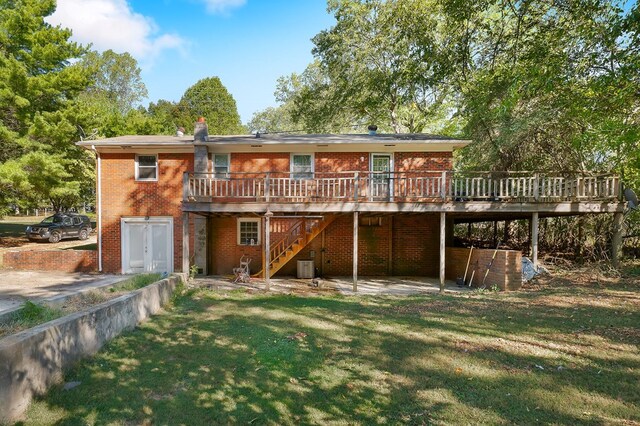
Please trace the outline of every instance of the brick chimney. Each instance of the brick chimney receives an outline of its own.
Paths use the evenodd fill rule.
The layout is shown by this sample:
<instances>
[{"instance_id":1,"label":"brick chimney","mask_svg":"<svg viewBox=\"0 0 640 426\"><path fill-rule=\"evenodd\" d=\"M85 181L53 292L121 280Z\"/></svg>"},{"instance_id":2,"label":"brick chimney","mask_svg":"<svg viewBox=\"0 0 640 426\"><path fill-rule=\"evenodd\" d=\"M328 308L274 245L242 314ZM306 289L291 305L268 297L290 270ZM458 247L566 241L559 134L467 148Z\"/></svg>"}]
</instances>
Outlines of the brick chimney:
<instances>
[{"instance_id":1,"label":"brick chimney","mask_svg":"<svg viewBox=\"0 0 640 426\"><path fill-rule=\"evenodd\" d=\"M194 142L208 142L208 128L205 118L201 116L195 124L194 135Z\"/></svg>"},{"instance_id":2,"label":"brick chimney","mask_svg":"<svg viewBox=\"0 0 640 426\"><path fill-rule=\"evenodd\" d=\"M207 173L209 168L208 161L208 150L207 146L201 145L196 145L194 148L194 172L199 173ZM194 135L194 142L208 142L208 127L204 118L201 116L195 124Z\"/></svg>"}]
</instances>

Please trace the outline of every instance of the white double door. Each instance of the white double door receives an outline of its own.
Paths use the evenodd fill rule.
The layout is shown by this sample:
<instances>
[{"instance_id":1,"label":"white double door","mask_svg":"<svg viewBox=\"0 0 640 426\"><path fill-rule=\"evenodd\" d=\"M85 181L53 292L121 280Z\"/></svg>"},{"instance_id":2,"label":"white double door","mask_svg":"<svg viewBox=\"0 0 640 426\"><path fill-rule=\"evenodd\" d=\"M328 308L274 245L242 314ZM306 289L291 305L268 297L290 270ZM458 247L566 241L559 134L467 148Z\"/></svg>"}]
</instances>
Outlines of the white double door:
<instances>
[{"instance_id":1,"label":"white double door","mask_svg":"<svg viewBox=\"0 0 640 426\"><path fill-rule=\"evenodd\" d=\"M157 272L173 273L173 218L152 217L150 218L122 218L121 222L122 236L122 273Z\"/></svg>"}]
</instances>

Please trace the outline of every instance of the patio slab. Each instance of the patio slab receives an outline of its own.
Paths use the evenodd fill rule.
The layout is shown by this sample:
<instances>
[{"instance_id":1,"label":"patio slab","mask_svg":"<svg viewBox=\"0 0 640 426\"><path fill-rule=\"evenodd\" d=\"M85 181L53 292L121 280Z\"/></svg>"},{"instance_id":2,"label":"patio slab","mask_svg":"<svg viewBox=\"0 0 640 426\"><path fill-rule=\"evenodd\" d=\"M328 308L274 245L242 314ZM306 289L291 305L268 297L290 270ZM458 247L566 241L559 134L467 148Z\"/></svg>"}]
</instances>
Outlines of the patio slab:
<instances>
[{"instance_id":1,"label":"patio slab","mask_svg":"<svg viewBox=\"0 0 640 426\"><path fill-rule=\"evenodd\" d=\"M0 270L0 314L16 309L26 300L39 301L66 296L113 284L129 277L125 275L113 275L78 273L69 273L50 271L45 272Z\"/></svg>"},{"instance_id":2,"label":"patio slab","mask_svg":"<svg viewBox=\"0 0 640 426\"><path fill-rule=\"evenodd\" d=\"M271 278L270 291L276 293L291 294L289 293L307 294L337 293L347 295L388 295L405 296L428 293L439 293L439 279L420 277L363 277L358 279L358 292L352 292L352 277L336 277L320 279L316 281L309 279L285 278ZM232 290L245 289L251 291L265 291L265 283L263 279L252 278L249 283L233 283L231 278L222 276L209 276L194 279L191 285L198 287L205 287L216 290ZM469 287L458 287L454 281L445 281L445 292L453 292L457 293L471 291Z\"/></svg>"}]
</instances>

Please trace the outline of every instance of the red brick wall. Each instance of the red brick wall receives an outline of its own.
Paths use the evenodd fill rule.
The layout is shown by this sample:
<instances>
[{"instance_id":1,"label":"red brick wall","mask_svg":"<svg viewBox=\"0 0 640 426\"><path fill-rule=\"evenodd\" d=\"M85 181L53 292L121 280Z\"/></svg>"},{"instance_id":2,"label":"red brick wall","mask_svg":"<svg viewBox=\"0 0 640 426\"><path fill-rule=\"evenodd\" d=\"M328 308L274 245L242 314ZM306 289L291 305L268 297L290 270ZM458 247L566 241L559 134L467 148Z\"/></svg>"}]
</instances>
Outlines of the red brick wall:
<instances>
[{"instance_id":1,"label":"red brick wall","mask_svg":"<svg viewBox=\"0 0 640 426\"><path fill-rule=\"evenodd\" d=\"M356 152L350 153L323 153L315 153L315 171L320 173L340 171L365 171L369 170L369 154Z\"/></svg>"},{"instance_id":2,"label":"red brick wall","mask_svg":"<svg viewBox=\"0 0 640 426\"><path fill-rule=\"evenodd\" d=\"M358 243L359 260L358 271L361 276L400 275L436 277L438 273L439 245L438 215L421 214L372 217L361 215ZM317 268L326 276L348 276L352 274L353 230L353 217L350 213L339 217L325 229L324 246L324 257L322 251L322 234L318 236L275 275L280 276L296 276L297 260L306 260L313 259ZM221 275L231 274L233 267L237 267L241 254L246 253L253 258L251 270L255 272L261 269L262 246L237 246L237 218L211 218L211 232L210 257L212 274ZM276 221L272 229L282 231L282 224L289 221ZM277 241L278 236L283 234L272 233L272 241ZM367 225L370 221L372 226Z\"/></svg>"},{"instance_id":3,"label":"red brick wall","mask_svg":"<svg viewBox=\"0 0 640 426\"><path fill-rule=\"evenodd\" d=\"M237 217L226 217L224 218L210 218L209 223L210 233L209 255L210 261L210 274L215 275L231 275L234 267L238 267L240 259L244 253L251 258L250 269L251 273L257 273L262 267L262 245L255 246L243 245L237 245ZM261 231L261 238L264 239L263 233Z\"/></svg>"},{"instance_id":4,"label":"red brick wall","mask_svg":"<svg viewBox=\"0 0 640 426\"><path fill-rule=\"evenodd\" d=\"M232 153L230 159L230 172L266 172L270 171L285 172L290 172L290 153ZM410 171L443 171L452 169L453 156L451 152L399 152L393 154L396 172ZM359 152L316 152L314 155L316 172L323 173L337 171L369 171L370 154Z\"/></svg>"},{"instance_id":5,"label":"red brick wall","mask_svg":"<svg viewBox=\"0 0 640 426\"><path fill-rule=\"evenodd\" d=\"M28 251L11 251L5 252L3 259L4 268L16 270L55 271L68 272L93 272L97 271L97 251L93 250L40 250Z\"/></svg>"},{"instance_id":6,"label":"red brick wall","mask_svg":"<svg viewBox=\"0 0 640 426\"><path fill-rule=\"evenodd\" d=\"M258 173L263 172L276 171L289 172L290 154L288 153L271 153L254 152L250 153L232 153L230 157L230 172L254 172Z\"/></svg>"},{"instance_id":7,"label":"red brick wall","mask_svg":"<svg viewBox=\"0 0 640 426\"><path fill-rule=\"evenodd\" d=\"M400 152L394 154L395 167L395 171L399 172L410 171L443 171L452 170L453 166L453 156L452 152Z\"/></svg>"},{"instance_id":8,"label":"red brick wall","mask_svg":"<svg viewBox=\"0 0 640 426\"><path fill-rule=\"evenodd\" d=\"M181 270L182 262L182 214L181 209L183 172L193 170L193 153L158 154L158 181L150 182L135 181L135 153L105 153L101 156L102 202L102 218L103 272L121 273L121 226L120 219L124 216L172 216L174 227L173 231L174 243L174 270ZM193 237L193 229L189 233Z\"/></svg>"},{"instance_id":9,"label":"red brick wall","mask_svg":"<svg viewBox=\"0 0 640 426\"><path fill-rule=\"evenodd\" d=\"M439 273L439 214L419 214L417 215L399 215L394 217L393 250L393 275L424 276L437 277Z\"/></svg>"},{"instance_id":10,"label":"red brick wall","mask_svg":"<svg viewBox=\"0 0 640 426\"><path fill-rule=\"evenodd\" d=\"M490 288L496 284L502 290L516 290L522 287L522 271L521 267L522 259L521 251L505 250L478 249L474 248L472 253L467 276L468 283L473 273L473 278L472 287L481 287L489 265L492 265L485 281L485 287ZM464 277L465 270L469 257L469 253L470 249L464 248L456 248L448 247L446 250L446 278L454 280L458 277ZM496 253L495 261L491 262L494 253Z\"/></svg>"}]
</instances>

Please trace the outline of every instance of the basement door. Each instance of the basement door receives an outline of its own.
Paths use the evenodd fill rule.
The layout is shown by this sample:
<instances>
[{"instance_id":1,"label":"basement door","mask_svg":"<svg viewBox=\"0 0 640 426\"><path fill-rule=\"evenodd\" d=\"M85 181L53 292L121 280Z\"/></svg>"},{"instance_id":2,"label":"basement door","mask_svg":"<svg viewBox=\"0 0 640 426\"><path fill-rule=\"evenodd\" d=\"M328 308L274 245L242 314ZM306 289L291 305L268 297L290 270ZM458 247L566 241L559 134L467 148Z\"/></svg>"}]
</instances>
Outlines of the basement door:
<instances>
[{"instance_id":1,"label":"basement door","mask_svg":"<svg viewBox=\"0 0 640 426\"><path fill-rule=\"evenodd\" d=\"M142 218L121 218L122 242L122 273L159 272L169 273L173 272L173 231L173 218L153 217L148 219Z\"/></svg>"}]
</instances>

